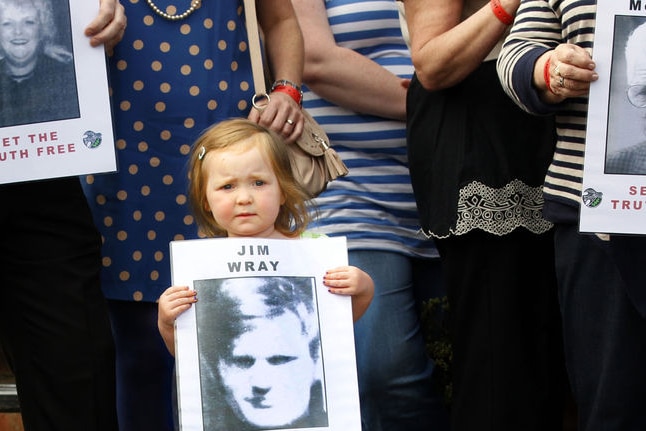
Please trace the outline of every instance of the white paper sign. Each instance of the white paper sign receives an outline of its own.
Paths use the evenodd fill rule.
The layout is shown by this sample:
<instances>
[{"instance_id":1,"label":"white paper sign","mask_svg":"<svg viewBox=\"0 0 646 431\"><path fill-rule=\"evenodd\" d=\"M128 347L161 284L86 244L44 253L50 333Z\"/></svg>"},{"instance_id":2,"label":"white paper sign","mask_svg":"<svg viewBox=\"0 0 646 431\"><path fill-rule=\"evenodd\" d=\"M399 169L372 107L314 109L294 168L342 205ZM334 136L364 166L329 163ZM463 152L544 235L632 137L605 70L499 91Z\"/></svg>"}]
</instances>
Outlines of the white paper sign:
<instances>
[{"instance_id":1,"label":"white paper sign","mask_svg":"<svg viewBox=\"0 0 646 431\"><path fill-rule=\"evenodd\" d=\"M634 150L640 145L646 145L646 108L634 106L629 97L631 91L635 97L641 88L635 85L635 65L627 66L626 43L633 30L646 22L646 4L639 0L601 0L597 2L596 26L593 56L600 79L591 85L587 126L580 226L580 232L639 234L646 233L646 159L641 164ZM642 41L640 51L632 56L646 59L646 43Z\"/></svg>"},{"instance_id":2,"label":"white paper sign","mask_svg":"<svg viewBox=\"0 0 646 431\"><path fill-rule=\"evenodd\" d=\"M351 304L350 297L330 294L322 282L326 270L347 264L347 247L345 237L289 240L242 238L203 239L171 242L172 285L186 285L196 289L198 302L176 320L176 365L180 428L184 431L211 431L293 429L306 430L361 431Z\"/></svg>"},{"instance_id":3,"label":"white paper sign","mask_svg":"<svg viewBox=\"0 0 646 431\"><path fill-rule=\"evenodd\" d=\"M41 21L46 20L41 29L53 26L57 30L56 39L49 44L42 44L46 53L40 54L35 71L23 78L10 73L6 66L7 54L0 61L0 94L0 184L94 173L115 171L117 167L108 88L105 52L103 47L90 47L89 38L83 34L85 28L98 13L99 1L71 0L67 1L53 1L53 18L43 18L49 14L41 14ZM24 41L14 41L14 47L26 46Z\"/></svg>"}]
</instances>

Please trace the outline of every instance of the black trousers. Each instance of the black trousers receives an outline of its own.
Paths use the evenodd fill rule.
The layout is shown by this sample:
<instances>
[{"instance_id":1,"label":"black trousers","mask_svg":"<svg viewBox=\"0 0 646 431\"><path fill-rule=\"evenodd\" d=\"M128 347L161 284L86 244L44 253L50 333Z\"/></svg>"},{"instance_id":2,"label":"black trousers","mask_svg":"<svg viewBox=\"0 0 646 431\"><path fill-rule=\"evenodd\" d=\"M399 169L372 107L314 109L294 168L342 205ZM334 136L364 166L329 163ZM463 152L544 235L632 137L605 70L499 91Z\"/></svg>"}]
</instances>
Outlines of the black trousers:
<instances>
[{"instance_id":1,"label":"black trousers","mask_svg":"<svg viewBox=\"0 0 646 431\"><path fill-rule=\"evenodd\" d=\"M610 241L603 241L594 235L579 234L577 225L560 224L556 226L555 240L557 277L559 282L559 295L564 325L564 340L566 361L573 393L577 404L580 431L646 431L646 319L640 312L644 305L629 295L631 288L646 288L646 277L643 272L646 261L646 238L642 236L627 236L611 235Z\"/></svg>"},{"instance_id":2,"label":"black trousers","mask_svg":"<svg viewBox=\"0 0 646 431\"><path fill-rule=\"evenodd\" d=\"M562 429L562 418L566 381L556 283L552 234L534 235L520 228L509 234L498 236L477 231L436 241L441 256L450 306L450 322L453 351L452 371L453 393L451 408L451 431L549 431Z\"/></svg>"},{"instance_id":3,"label":"black trousers","mask_svg":"<svg viewBox=\"0 0 646 431\"><path fill-rule=\"evenodd\" d=\"M116 411L114 349L106 303L99 286L100 254L100 238L93 224L88 206L77 178L63 179L4 185L0 185L0 224L2 231L0 238L0 341L15 375L25 431L112 431L117 429Z\"/></svg>"}]
</instances>

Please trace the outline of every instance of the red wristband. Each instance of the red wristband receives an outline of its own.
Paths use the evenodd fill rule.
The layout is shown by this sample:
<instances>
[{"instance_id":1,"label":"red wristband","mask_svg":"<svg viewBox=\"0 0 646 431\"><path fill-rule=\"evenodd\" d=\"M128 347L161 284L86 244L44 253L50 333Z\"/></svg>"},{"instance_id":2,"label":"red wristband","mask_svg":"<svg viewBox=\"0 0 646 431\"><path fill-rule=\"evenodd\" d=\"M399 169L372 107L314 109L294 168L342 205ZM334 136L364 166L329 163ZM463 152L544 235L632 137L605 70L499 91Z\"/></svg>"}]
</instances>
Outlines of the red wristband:
<instances>
[{"instance_id":1,"label":"red wristband","mask_svg":"<svg viewBox=\"0 0 646 431\"><path fill-rule=\"evenodd\" d=\"M302 93L297 89L291 86L287 85L277 85L272 88L271 92L282 92L288 94L300 107L302 102Z\"/></svg>"},{"instance_id":2,"label":"red wristband","mask_svg":"<svg viewBox=\"0 0 646 431\"><path fill-rule=\"evenodd\" d=\"M552 90L550 80L550 69L549 71L550 65L550 60L549 57L545 63L543 72L544 78L544 80L548 89L550 93L555 94L557 94Z\"/></svg>"},{"instance_id":3,"label":"red wristband","mask_svg":"<svg viewBox=\"0 0 646 431\"><path fill-rule=\"evenodd\" d=\"M499 0L491 0L490 3L492 10L494 14L498 19L500 21L504 24L508 26L512 24L515 18L507 12L502 6Z\"/></svg>"}]
</instances>

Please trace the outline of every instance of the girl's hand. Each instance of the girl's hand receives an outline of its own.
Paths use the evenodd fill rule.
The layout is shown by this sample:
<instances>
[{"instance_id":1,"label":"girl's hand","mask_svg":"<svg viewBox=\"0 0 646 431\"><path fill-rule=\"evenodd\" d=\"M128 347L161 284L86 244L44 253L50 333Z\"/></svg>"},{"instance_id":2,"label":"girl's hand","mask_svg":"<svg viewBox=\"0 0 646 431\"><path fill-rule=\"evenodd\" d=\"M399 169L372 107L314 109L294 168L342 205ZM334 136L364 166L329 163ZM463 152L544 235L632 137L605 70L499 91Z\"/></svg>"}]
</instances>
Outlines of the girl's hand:
<instances>
[{"instance_id":1,"label":"girl's hand","mask_svg":"<svg viewBox=\"0 0 646 431\"><path fill-rule=\"evenodd\" d=\"M179 315L189 309L193 303L197 302L196 293L187 286L171 286L159 297L159 308L158 321L165 326L174 327L174 322Z\"/></svg>"},{"instance_id":2,"label":"girl's hand","mask_svg":"<svg viewBox=\"0 0 646 431\"><path fill-rule=\"evenodd\" d=\"M367 289L371 283L371 280L368 275L357 267L349 266L343 266L328 270L324 276L323 282L330 292L333 293L343 295L354 295L361 294L363 290Z\"/></svg>"},{"instance_id":3,"label":"girl's hand","mask_svg":"<svg viewBox=\"0 0 646 431\"><path fill-rule=\"evenodd\" d=\"M323 280L323 284L328 287L328 291L335 294L352 296L352 300L353 320L356 321L365 313L371 301L374 294L374 284L372 278L367 273L356 267L352 266L343 266L328 270L324 276Z\"/></svg>"},{"instance_id":4,"label":"girl's hand","mask_svg":"<svg viewBox=\"0 0 646 431\"><path fill-rule=\"evenodd\" d=\"M187 286L171 286L165 290L158 300L158 328L166 346L170 353L174 356L175 352L175 346L174 325L175 321L179 315L189 309L193 303L197 302L196 293Z\"/></svg>"}]
</instances>

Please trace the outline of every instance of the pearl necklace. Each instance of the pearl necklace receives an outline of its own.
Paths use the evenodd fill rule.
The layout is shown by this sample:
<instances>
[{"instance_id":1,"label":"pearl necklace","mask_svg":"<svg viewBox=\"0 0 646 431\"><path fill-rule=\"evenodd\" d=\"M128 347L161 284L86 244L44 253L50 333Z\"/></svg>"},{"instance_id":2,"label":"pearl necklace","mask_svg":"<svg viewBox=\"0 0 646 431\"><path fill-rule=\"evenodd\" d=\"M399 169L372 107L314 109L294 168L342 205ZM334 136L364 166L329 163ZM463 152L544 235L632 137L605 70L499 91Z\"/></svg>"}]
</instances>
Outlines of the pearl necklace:
<instances>
[{"instance_id":1,"label":"pearl necklace","mask_svg":"<svg viewBox=\"0 0 646 431\"><path fill-rule=\"evenodd\" d=\"M201 0L192 0L189 8L184 12L180 14L170 15L158 8L156 4L151 0L146 0L151 9L158 15L168 20L172 21L176 21L181 20L186 18L194 12L201 4Z\"/></svg>"}]
</instances>

